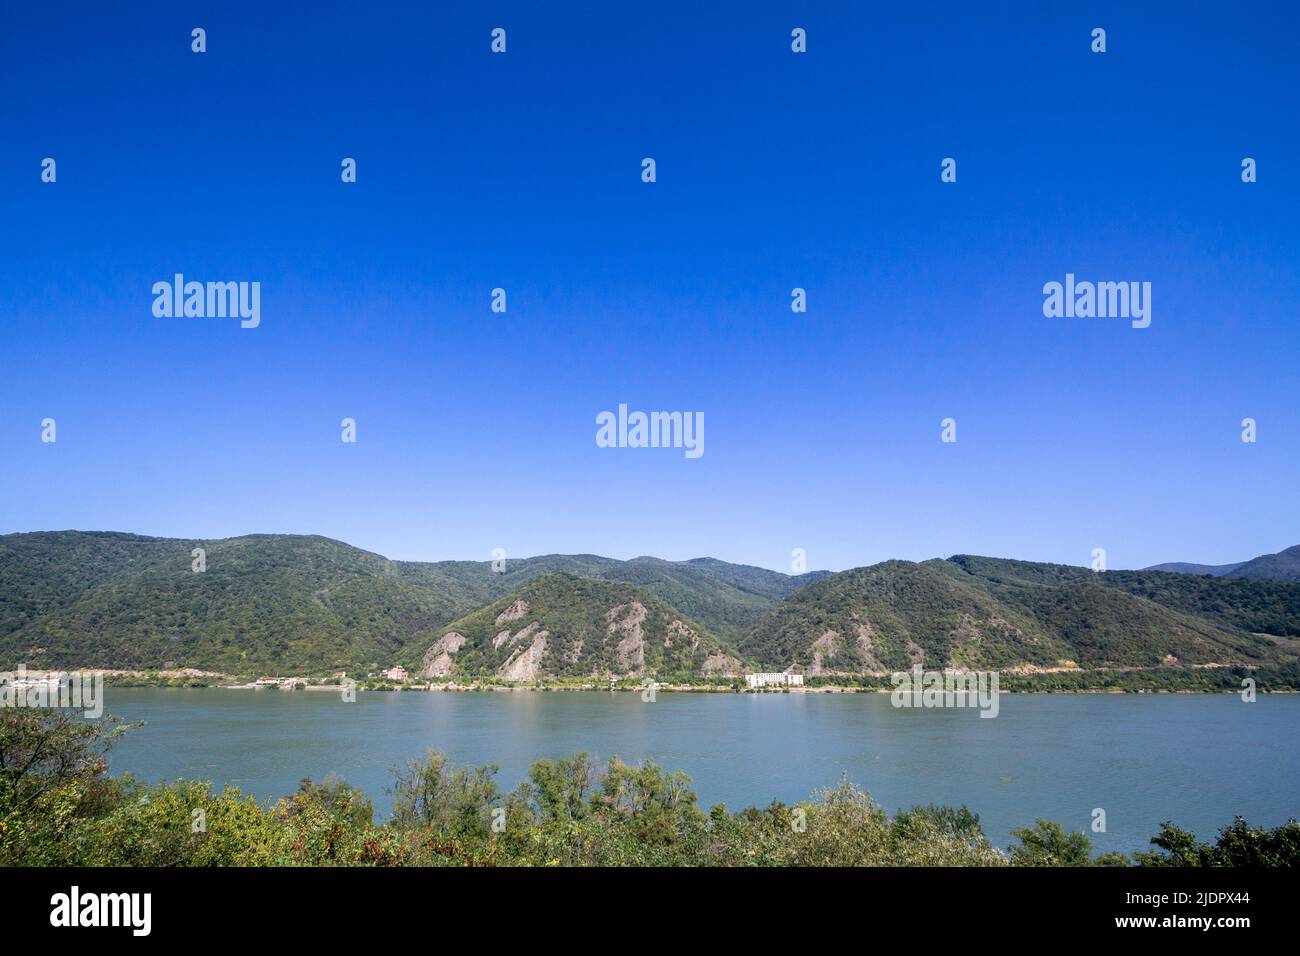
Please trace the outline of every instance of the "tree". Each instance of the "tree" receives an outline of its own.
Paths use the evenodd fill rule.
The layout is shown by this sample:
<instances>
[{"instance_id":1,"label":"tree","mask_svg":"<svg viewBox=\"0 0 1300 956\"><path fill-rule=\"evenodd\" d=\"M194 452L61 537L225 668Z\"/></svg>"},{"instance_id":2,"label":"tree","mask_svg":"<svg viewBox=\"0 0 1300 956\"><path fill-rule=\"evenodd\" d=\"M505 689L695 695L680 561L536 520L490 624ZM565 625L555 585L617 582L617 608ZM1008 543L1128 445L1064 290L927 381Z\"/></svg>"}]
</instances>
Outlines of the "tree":
<instances>
[{"instance_id":1,"label":"tree","mask_svg":"<svg viewBox=\"0 0 1300 956\"><path fill-rule=\"evenodd\" d=\"M535 798L543 818L547 820L561 820L580 819L586 815L588 797L596 781L596 773L588 755L584 752L567 758L537 760L530 768L529 777L534 789Z\"/></svg>"},{"instance_id":2,"label":"tree","mask_svg":"<svg viewBox=\"0 0 1300 956\"><path fill-rule=\"evenodd\" d=\"M22 814L48 793L73 783L89 783L102 777L107 769L106 754L116 740L132 726L110 716L89 722L63 710L16 708L0 708L0 816Z\"/></svg>"},{"instance_id":3,"label":"tree","mask_svg":"<svg viewBox=\"0 0 1300 956\"><path fill-rule=\"evenodd\" d=\"M1149 867L1190 866L1267 866L1286 867L1300 865L1300 824L1293 820L1272 830L1250 826L1238 815L1230 825L1221 829L1214 845L1198 843L1193 833L1177 827L1168 821L1162 823L1160 833L1149 841L1158 849L1133 854L1136 865Z\"/></svg>"},{"instance_id":4,"label":"tree","mask_svg":"<svg viewBox=\"0 0 1300 956\"><path fill-rule=\"evenodd\" d=\"M1140 866L1202 866L1200 848L1197 843L1194 833L1174 826L1171 821L1162 821L1159 834L1151 838L1150 843L1161 851L1141 851L1134 854L1134 862Z\"/></svg>"},{"instance_id":5,"label":"tree","mask_svg":"<svg viewBox=\"0 0 1300 956\"><path fill-rule=\"evenodd\" d=\"M1018 866L1091 866L1091 839L1083 832L1067 832L1057 823L1039 819L1033 828L1013 830L1011 834L1021 842L1010 847L1011 863Z\"/></svg>"},{"instance_id":6,"label":"tree","mask_svg":"<svg viewBox=\"0 0 1300 956\"><path fill-rule=\"evenodd\" d=\"M396 771L396 783L392 790L394 822L400 827L426 827L440 836L466 839L485 838L490 826L490 812L501 800L494 778L498 768L492 765L469 768L448 768L445 754L430 750L424 759L412 760Z\"/></svg>"}]
</instances>

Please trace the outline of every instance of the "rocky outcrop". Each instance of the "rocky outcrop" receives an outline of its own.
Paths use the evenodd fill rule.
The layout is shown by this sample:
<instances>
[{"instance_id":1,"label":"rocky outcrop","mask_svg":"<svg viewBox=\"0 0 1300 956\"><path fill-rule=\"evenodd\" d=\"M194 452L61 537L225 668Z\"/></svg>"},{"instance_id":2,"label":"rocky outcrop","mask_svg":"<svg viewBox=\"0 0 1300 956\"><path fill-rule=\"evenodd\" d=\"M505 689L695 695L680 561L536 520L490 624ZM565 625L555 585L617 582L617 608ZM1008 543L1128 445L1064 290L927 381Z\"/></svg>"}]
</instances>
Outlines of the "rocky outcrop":
<instances>
[{"instance_id":1,"label":"rocky outcrop","mask_svg":"<svg viewBox=\"0 0 1300 956\"><path fill-rule=\"evenodd\" d=\"M740 676L744 670L742 662L733 656L719 652L708 656L701 668L701 672L704 676L725 677L733 677Z\"/></svg>"},{"instance_id":2,"label":"rocky outcrop","mask_svg":"<svg viewBox=\"0 0 1300 956\"><path fill-rule=\"evenodd\" d=\"M505 644L516 644L530 638L540 628L538 622L533 621L512 635L509 629L502 630L493 639L493 649L498 649Z\"/></svg>"},{"instance_id":3,"label":"rocky outcrop","mask_svg":"<svg viewBox=\"0 0 1300 956\"><path fill-rule=\"evenodd\" d=\"M833 661L837 654L838 633L834 631L827 631L814 641L811 648L812 652L813 662L806 670L806 676L820 676L827 672L826 661Z\"/></svg>"},{"instance_id":4,"label":"rocky outcrop","mask_svg":"<svg viewBox=\"0 0 1300 956\"><path fill-rule=\"evenodd\" d=\"M632 676L639 676L644 672L645 656L643 626L646 616L646 609L640 602L634 601L627 604L620 604L611 609L606 615L607 632L610 638L618 641L613 653L615 666Z\"/></svg>"},{"instance_id":5,"label":"rocky outcrop","mask_svg":"<svg viewBox=\"0 0 1300 956\"><path fill-rule=\"evenodd\" d=\"M496 617L495 623L498 627L507 622L518 620L524 616L529 611L529 604L521 598L516 600Z\"/></svg>"},{"instance_id":6,"label":"rocky outcrop","mask_svg":"<svg viewBox=\"0 0 1300 956\"><path fill-rule=\"evenodd\" d=\"M839 631L828 630L815 640L811 646L812 662L804 671L806 677L857 674L883 674L888 672L876 655L877 633L870 623L859 620L855 616L850 623L853 633L852 639L856 642L858 655L849 655L846 662L844 639Z\"/></svg>"},{"instance_id":7,"label":"rocky outcrop","mask_svg":"<svg viewBox=\"0 0 1300 956\"><path fill-rule=\"evenodd\" d=\"M517 650L496 672L499 678L511 681L533 681L543 674L542 661L546 653L548 632L543 630L536 634L528 645Z\"/></svg>"},{"instance_id":8,"label":"rocky outcrop","mask_svg":"<svg viewBox=\"0 0 1300 956\"><path fill-rule=\"evenodd\" d=\"M466 638L459 633L449 632L433 643L423 656L418 676L428 678L449 676L454 668L454 656L466 642Z\"/></svg>"},{"instance_id":9,"label":"rocky outcrop","mask_svg":"<svg viewBox=\"0 0 1300 956\"><path fill-rule=\"evenodd\" d=\"M689 647L692 653L698 649L700 644L700 637L697 631L678 619L673 621L669 624L664 642L664 648L671 648L685 644Z\"/></svg>"},{"instance_id":10,"label":"rocky outcrop","mask_svg":"<svg viewBox=\"0 0 1300 956\"><path fill-rule=\"evenodd\" d=\"M886 669L875 653L878 635L874 628L869 621L862 621L854 617L854 627L860 651L863 658L863 669L865 673L880 674L887 673Z\"/></svg>"},{"instance_id":11,"label":"rocky outcrop","mask_svg":"<svg viewBox=\"0 0 1300 956\"><path fill-rule=\"evenodd\" d=\"M452 623L426 655L422 667L431 675L468 677L491 674L503 681L528 682L538 680L588 681L615 678L669 677L676 679L703 674L725 675L743 672L743 664L708 631L656 597L629 584L587 578L557 571L528 581L515 592Z\"/></svg>"}]
</instances>

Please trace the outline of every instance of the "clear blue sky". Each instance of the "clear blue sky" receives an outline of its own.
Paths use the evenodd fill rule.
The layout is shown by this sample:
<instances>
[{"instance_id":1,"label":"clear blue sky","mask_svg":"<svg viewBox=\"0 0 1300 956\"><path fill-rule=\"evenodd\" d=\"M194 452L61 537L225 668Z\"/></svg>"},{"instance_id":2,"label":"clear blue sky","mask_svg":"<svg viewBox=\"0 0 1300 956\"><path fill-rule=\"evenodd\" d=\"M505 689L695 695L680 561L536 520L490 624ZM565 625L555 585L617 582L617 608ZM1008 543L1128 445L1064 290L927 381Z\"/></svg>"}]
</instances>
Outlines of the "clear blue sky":
<instances>
[{"instance_id":1,"label":"clear blue sky","mask_svg":"<svg viewBox=\"0 0 1300 956\"><path fill-rule=\"evenodd\" d=\"M996 4L658 4L595 12L590 4L370 4L278 10L271 4L37 4L6 12L0 35L0 531L104 529L207 538L261 532L316 532L405 560L564 552L721 558L785 569L795 546L826 569L966 552L1083 564L1102 546L1112 567L1239 560L1300 542L1300 70L1293 9L1286 4ZM1121 320L1044 318L1042 285L1070 271L1082 278L1151 281L1154 321L1142 331ZM178 272L194 279L261 281L261 328L243 331L233 319L153 317L151 285ZM635 409L704 411L706 453L597 448L594 416L623 402ZM958 183L940 183L940 159L958 159ZM1092 27L1108 29L1108 53L1089 52ZM489 53L490 29L507 29L507 54ZM358 183L340 183L342 157L358 159ZM789 311L792 287L808 289L808 313ZM509 313L490 312L490 289L507 289ZM1240 182L1242 157L1258 159L1259 182ZM789 51L794 26L808 30L808 54ZM958 420L957 444L939 442L942 418ZM1258 419L1258 443L1239 441L1244 416ZM358 443L340 442L341 418L357 419ZM42 418L58 420L57 444L40 443ZM207 29L208 53L189 52L194 26ZM658 183L640 182L644 156L658 160ZM57 159L57 183L39 181L45 156Z\"/></svg>"}]
</instances>

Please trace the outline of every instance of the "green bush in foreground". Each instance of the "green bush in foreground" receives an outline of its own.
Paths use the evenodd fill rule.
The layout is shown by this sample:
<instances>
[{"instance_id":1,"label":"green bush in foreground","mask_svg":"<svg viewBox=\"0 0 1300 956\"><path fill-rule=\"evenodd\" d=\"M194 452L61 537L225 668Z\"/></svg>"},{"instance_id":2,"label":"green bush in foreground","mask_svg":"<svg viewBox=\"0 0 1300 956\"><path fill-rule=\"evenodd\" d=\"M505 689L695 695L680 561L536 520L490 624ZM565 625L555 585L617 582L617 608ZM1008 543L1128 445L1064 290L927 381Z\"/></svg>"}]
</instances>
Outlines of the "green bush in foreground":
<instances>
[{"instance_id":1,"label":"green bush in foreground","mask_svg":"<svg viewBox=\"0 0 1300 956\"><path fill-rule=\"evenodd\" d=\"M1009 855L990 845L977 816L964 807L915 807L891 817L864 792L846 781L792 807L779 803L732 813L721 805L700 809L688 776L648 763L633 767L615 758L599 769L586 754L534 763L525 782L506 794L496 787L496 767L454 768L437 752L398 769L392 790L393 820L380 824L366 795L340 780L303 781L295 794L265 807L233 787L216 792L209 783L189 781L152 785L107 776L106 752L125 728L113 720L86 722L60 712L0 709L0 865L189 866L687 866L1233 866L1292 866L1300 862L1300 826L1294 820L1273 830L1249 827L1240 817L1208 845L1166 821L1148 853L1093 855L1090 839L1046 820L1016 832Z\"/></svg>"}]
</instances>

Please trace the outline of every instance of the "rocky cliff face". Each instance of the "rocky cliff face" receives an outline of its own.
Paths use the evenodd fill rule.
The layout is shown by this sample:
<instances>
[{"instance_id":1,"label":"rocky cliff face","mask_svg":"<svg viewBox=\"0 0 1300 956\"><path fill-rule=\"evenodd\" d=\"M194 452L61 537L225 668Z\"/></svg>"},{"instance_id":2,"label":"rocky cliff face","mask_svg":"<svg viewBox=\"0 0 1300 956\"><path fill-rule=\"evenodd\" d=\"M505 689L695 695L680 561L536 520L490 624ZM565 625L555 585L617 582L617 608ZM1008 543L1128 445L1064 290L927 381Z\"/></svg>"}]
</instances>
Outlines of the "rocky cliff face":
<instances>
[{"instance_id":1,"label":"rocky cliff face","mask_svg":"<svg viewBox=\"0 0 1300 956\"><path fill-rule=\"evenodd\" d=\"M742 663L702 626L690 621L665 603L628 584L590 579L560 572L534 579L512 594L449 625L423 654L419 673L425 677L493 677L510 681L582 677L603 678L734 676L742 672Z\"/></svg>"}]
</instances>

